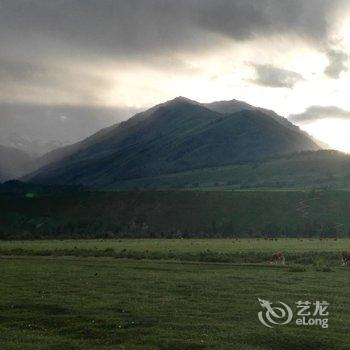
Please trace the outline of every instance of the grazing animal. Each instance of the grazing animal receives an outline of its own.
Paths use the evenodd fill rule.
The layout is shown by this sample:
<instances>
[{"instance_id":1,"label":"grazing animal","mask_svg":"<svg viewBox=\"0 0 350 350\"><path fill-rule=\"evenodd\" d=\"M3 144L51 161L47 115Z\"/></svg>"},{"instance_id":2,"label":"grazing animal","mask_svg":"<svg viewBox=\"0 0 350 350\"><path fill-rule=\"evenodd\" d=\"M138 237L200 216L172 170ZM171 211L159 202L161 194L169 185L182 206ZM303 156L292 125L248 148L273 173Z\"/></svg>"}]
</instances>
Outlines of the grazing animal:
<instances>
[{"instance_id":1,"label":"grazing animal","mask_svg":"<svg viewBox=\"0 0 350 350\"><path fill-rule=\"evenodd\" d=\"M285 257L283 252L276 252L272 255L271 259L271 263L277 264L281 264L284 265L285 263Z\"/></svg>"},{"instance_id":2,"label":"grazing animal","mask_svg":"<svg viewBox=\"0 0 350 350\"><path fill-rule=\"evenodd\" d=\"M342 266L347 266L347 265L350 260L350 252L342 252Z\"/></svg>"}]
</instances>

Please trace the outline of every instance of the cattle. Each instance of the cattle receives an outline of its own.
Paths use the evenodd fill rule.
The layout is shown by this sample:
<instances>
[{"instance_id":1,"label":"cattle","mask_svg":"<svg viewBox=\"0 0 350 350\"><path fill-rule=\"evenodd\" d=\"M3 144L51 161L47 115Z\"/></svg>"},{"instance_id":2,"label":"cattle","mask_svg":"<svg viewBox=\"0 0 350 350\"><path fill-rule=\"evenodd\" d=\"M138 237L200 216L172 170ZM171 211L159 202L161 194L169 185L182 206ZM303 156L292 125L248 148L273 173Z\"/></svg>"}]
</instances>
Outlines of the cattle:
<instances>
[{"instance_id":1,"label":"cattle","mask_svg":"<svg viewBox=\"0 0 350 350\"><path fill-rule=\"evenodd\" d=\"M350 260L350 252L342 252L342 266L347 266L347 265Z\"/></svg>"},{"instance_id":2,"label":"cattle","mask_svg":"<svg viewBox=\"0 0 350 350\"><path fill-rule=\"evenodd\" d=\"M273 252L270 263L279 264L280 264L284 265L285 263L285 257L283 252L275 252L274 254Z\"/></svg>"}]
</instances>

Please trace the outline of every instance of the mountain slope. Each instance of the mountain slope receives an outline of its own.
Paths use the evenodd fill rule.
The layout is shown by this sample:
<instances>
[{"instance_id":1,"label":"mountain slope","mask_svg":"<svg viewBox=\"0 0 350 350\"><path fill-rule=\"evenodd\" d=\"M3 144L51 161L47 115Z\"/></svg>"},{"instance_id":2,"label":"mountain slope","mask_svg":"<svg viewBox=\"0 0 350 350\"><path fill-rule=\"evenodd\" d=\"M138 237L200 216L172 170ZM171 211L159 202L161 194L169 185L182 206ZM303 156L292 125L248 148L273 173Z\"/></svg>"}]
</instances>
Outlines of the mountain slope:
<instances>
[{"instance_id":1,"label":"mountain slope","mask_svg":"<svg viewBox=\"0 0 350 350\"><path fill-rule=\"evenodd\" d=\"M120 180L165 174L192 169L203 168L261 159L275 155L280 155L305 150L318 150L318 146L306 136L282 125L267 115L257 110L246 110L226 115L213 111L193 101L183 98L177 98L166 103L156 106L145 112L139 114L99 135L94 136L75 151L40 169L25 179L38 183L61 184L82 184L88 186L108 186Z\"/></svg>"},{"instance_id":2,"label":"mountain slope","mask_svg":"<svg viewBox=\"0 0 350 350\"><path fill-rule=\"evenodd\" d=\"M314 138L306 132L302 130L297 126L292 123L286 118L279 115L273 111L268 109L253 106L245 102L233 99L233 100L216 101L216 102L201 104L205 107L214 111L225 114L230 114L245 110L259 111L269 116L284 126L288 128L304 135L309 138L321 148L324 149L330 149L329 145Z\"/></svg>"},{"instance_id":3,"label":"mountain slope","mask_svg":"<svg viewBox=\"0 0 350 350\"><path fill-rule=\"evenodd\" d=\"M124 130L137 124L137 123L146 119L158 108L166 104L166 103L155 106L143 112L138 113L126 121L112 125L112 126L104 128L83 140L79 142L56 149L40 157L38 161L39 167L43 167L51 163L54 163L86 149L89 149L95 145L96 145L111 137L112 138L117 138L119 134L123 133ZM182 98L185 100L190 101L192 100Z\"/></svg>"},{"instance_id":4,"label":"mountain slope","mask_svg":"<svg viewBox=\"0 0 350 350\"><path fill-rule=\"evenodd\" d=\"M211 110L216 111L223 114L230 114L242 111L243 110L259 111L269 116L284 126L291 129L295 131L300 131L300 128L290 122L285 118L279 115L273 111L263 108L253 106L245 102L236 100L231 100L217 101L210 103L206 103L202 104L207 108Z\"/></svg>"},{"instance_id":5,"label":"mountain slope","mask_svg":"<svg viewBox=\"0 0 350 350\"><path fill-rule=\"evenodd\" d=\"M87 138L79 142L59 148L45 154L37 159L38 168L43 167L51 163L57 162L64 158L66 158L90 146L101 141L105 135L106 135L112 130L116 128L120 124L117 124L112 126L104 128Z\"/></svg>"},{"instance_id":6,"label":"mountain slope","mask_svg":"<svg viewBox=\"0 0 350 350\"><path fill-rule=\"evenodd\" d=\"M14 148L7 147L0 145L0 182L11 179L16 178L24 174L32 169L32 158L24 152Z\"/></svg>"},{"instance_id":7,"label":"mountain slope","mask_svg":"<svg viewBox=\"0 0 350 350\"><path fill-rule=\"evenodd\" d=\"M115 183L114 186L121 189L176 189L245 189L250 188L277 189L293 189L322 188L329 187L341 189L350 189L350 156L337 151L322 150L318 151L307 151L260 161L194 170L145 178L126 180Z\"/></svg>"}]
</instances>

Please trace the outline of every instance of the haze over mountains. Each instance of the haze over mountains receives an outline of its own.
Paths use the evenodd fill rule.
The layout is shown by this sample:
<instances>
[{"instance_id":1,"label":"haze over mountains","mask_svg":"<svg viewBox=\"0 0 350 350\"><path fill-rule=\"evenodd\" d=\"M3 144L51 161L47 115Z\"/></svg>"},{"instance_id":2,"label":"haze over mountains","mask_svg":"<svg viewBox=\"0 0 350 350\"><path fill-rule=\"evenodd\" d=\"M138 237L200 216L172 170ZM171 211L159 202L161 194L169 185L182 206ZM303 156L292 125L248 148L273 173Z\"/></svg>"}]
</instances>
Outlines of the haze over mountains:
<instances>
[{"instance_id":1,"label":"haze over mountains","mask_svg":"<svg viewBox=\"0 0 350 350\"><path fill-rule=\"evenodd\" d=\"M21 150L34 157L41 156L46 153L69 144L72 144L84 139L103 128L114 124L119 121L132 116L138 111L136 109L126 108L112 108L73 106L41 106L4 104L0 104L0 145Z\"/></svg>"},{"instance_id":2,"label":"haze over mountains","mask_svg":"<svg viewBox=\"0 0 350 350\"><path fill-rule=\"evenodd\" d=\"M16 178L23 175L27 172L33 170L33 158L26 153L20 150L13 148L2 146L0 144L0 182L13 178Z\"/></svg>"},{"instance_id":3,"label":"haze over mountains","mask_svg":"<svg viewBox=\"0 0 350 350\"><path fill-rule=\"evenodd\" d=\"M303 151L317 150L321 148L314 140L288 121L272 112L253 107L235 100L203 104L181 97L179 97L138 114L126 121L103 130L81 142L49 153L40 160L41 168L24 178L29 181L46 184L74 185L79 184L96 187L109 187L120 181L198 169L228 165L251 161L260 161L271 157Z\"/></svg>"}]
</instances>

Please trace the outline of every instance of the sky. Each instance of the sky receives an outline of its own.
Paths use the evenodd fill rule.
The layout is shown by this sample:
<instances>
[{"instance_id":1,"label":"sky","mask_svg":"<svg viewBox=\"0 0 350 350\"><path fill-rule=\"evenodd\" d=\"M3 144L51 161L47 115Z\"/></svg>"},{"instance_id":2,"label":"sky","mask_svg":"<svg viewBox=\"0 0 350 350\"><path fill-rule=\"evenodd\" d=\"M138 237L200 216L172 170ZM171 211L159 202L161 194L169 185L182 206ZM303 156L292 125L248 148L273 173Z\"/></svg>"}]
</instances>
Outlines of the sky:
<instances>
[{"instance_id":1,"label":"sky","mask_svg":"<svg viewBox=\"0 0 350 350\"><path fill-rule=\"evenodd\" d=\"M335 149L350 152L350 73L349 69L350 37L350 1L343 0L94 0L0 0L0 142L10 143L10 138L34 142L69 143L83 138L103 127L130 117L133 113L178 96L183 96L202 102L236 99L245 101L253 105L274 110Z\"/></svg>"}]
</instances>

